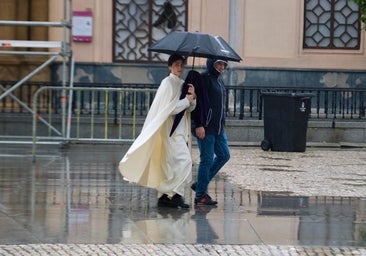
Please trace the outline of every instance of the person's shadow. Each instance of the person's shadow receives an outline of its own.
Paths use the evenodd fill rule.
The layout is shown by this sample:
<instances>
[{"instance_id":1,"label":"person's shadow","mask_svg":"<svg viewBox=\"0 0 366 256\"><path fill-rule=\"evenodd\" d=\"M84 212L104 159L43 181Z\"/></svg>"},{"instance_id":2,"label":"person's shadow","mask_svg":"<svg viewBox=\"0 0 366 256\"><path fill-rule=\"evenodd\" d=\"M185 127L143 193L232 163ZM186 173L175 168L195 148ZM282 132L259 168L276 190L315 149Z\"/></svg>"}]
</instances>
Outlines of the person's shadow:
<instances>
[{"instance_id":1,"label":"person's shadow","mask_svg":"<svg viewBox=\"0 0 366 256\"><path fill-rule=\"evenodd\" d=\"M214 206L196 205L194 209L195 209L195 213L192 217L196 224L196 242L200 244L210 244L215 242L215 240L219 238L219 237L212 227L208 220L206 215L213 209L215 209L218 207Z\"/></svg>"}]
</instances>

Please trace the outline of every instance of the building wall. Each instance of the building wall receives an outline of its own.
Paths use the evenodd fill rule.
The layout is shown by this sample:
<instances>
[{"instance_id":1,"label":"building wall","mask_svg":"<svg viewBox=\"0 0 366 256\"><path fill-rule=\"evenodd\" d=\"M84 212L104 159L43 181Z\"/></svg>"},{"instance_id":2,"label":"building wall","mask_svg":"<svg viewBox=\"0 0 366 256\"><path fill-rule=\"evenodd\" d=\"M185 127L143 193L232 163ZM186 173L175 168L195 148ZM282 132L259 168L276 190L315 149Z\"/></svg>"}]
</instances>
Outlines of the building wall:
<instances>
[{"instance_id":1,"label":"building wall","mask_svg":"<svg viewBox=\"0 0 366 256\"><path fill-rule=\"evenodd\" d=\"M303 12L304 0L295 1L291 0L279 0L275 1L261 0L190 0L188 10L188 30L197 31L219 35L228 41L244 60L235 66L243 68L247 67L284 68L321 69L366 70L364 39L366 34L362 32L361 50L302 50ZM75 53L76 61L85 62L108 63L112 62L112 31L113 27L112 20L112 1L94 0L73 1L73 10L92 10L94 21L93 39L92 43L73 42L73 48ZM62 1L52 0L50 17L61 10ZM204 65L204 61L198 63Z\"/></svg>"},{"instance_id":2,"label":"building wall","mask_svg":"<svg viewBox=\"0 0 366 256\"><path fill-rule=\"evenodd\" d=\"M240 63L230 63L230 68L225 76L227 84L256 85L265 86L328 87L362 87L366 78L364 72L366 68L364 42L365 32L362 33L361 49L357 51L303 50L302 45L303 21L303 11L304 1L282 0L273 1L263 0L197 0L189 1L188 14L188 30L215 34L221 36L230 43L243 59ZM94 32L93 43L74 43L73 47L77 62L84 62L77 66L76 82L81 77L91 82L96 81L108 81L130 83L158 83L167 74L166 64L145 65L118 64L112 64L112 35L112 1L92 0L80 0L74 6L74 10L82 10L91 9L94 14ZM195 58L195 67L200 70L204 69L205 59ZM187 65L193 64L190 58Z\"/></svg>"},{"instance_id":3,"label":"building wall","mask_svg":"<svg viewBox=\"0 0 366 256\"><path fill-rule=\"evenodd\" d=\"M302 49L304 0L297 1L287 0L268 1L264 0L245 0L244 15L244 57L243 66L252 68L256 67L297 69L362 70L366 70L365 53L365 47L364 43L365 35L364 30L361 34L361 46L360 50L307 50Z\"/></svg>"},{"instance_id":4,"label":"building wall","mask_svg":"<svg viewBox=\"0 0 366 256\"><path fill-rule=\"evenodd\" d=\"M94 0L79 0L77 1L73 1L73 9L76 11L84 11L88 10L92 11L93 15L93 37L91 43L83 42L73 42L73 48L75 56L76 61L81 62L106 63L112 63L112 35L113 31L112 18L112 1Z\"/></svg>"},{"instance_id":5,"label":"building wall","mask_svg":"<svg viewBox=\"0 0 366 256\"><path fill-rule=\"evenodd\" d=\"M274 1L262 0L190 0L188 8L188 30L216 34L227 40L243 59L240 63L231 62L225 78L228 84L275 86L346 87L364 87L366 66L365 55L365 32L360 33L362 37L360 50L302 50L303 16L304 0L278 0ZM81 11L90 10L93 14L93 37L92 42L73 42L72 47L76 62L75 77L76 82L157 83L167 74L166 64L150 64L112 63L113 42L112 38L113 30L113 1L97 0L80 0L72 2L74 11ZM56 21L63 19L63 0L48 0L48 8L49 20ZM48 32L49 40L62 40L62 34L59 29L51 28ZM52 67L52 79L59 80L60 63L55 63ZM205 64L205 59L195 58L195 68L202 70ZM188 70L193 61L191 57L188 62ZM13 2L10 0L5 0L3 4ZM33 12L40 12L39 8Z\"/></svg>"}]
</instances>

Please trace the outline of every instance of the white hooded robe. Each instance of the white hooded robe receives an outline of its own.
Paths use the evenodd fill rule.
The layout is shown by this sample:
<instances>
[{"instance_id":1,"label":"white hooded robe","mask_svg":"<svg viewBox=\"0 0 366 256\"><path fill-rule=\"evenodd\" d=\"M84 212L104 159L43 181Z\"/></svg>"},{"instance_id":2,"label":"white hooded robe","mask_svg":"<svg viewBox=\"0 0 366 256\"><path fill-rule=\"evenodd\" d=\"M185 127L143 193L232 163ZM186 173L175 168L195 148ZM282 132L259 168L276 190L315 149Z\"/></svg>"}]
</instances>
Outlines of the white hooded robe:
<instances>
[{"instance_id":1,"label":"white hooded robe","mask_svg":"<svg viewBox=\"0 0 366 256\"><path fill-rule=\"evenodd\" d=\"M184 187L191 181L192 165L192 161L190 151L187 145L189 139L190 129L190 122L189 113L195 108L196 100L191 103L186 98L179 100L182 86L184 81L174 74L170 73L161 83L148 113L140 134L136 139L120 162L119 169L122 175L131 182L147 187L158 189L159 195L166 194L171 197L176 193L184 197ZM178 113L187 108L183 117L175 131L170 138L169 135L174 119L174 115Z\"/></svg>"}]
</instances>

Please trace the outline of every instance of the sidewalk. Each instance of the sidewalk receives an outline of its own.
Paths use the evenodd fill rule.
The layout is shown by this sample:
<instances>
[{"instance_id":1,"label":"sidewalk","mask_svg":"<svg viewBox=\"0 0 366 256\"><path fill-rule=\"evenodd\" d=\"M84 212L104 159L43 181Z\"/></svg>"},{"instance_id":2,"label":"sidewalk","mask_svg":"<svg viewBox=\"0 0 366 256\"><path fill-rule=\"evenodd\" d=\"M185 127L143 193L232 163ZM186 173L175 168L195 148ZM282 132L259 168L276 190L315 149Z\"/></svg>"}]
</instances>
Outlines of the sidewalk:
<instances>
[{"instance_id":1,"label":"sidewalk","mask_svg":"<svg viewBox=\"0 0 366 256\"><path fill-rule=\"evenodd\" d=\"M288 152L278 152L264 151L258 148L232 147L231 158L227 165L224 167L221 173L227 175L230 182L238 185L243 189L259 191L288 191L291 195L312 196L358 197L366 197L366 148L320 148L308 147L304 153ZM195 162L199 162L198 155L198 150L193 153L195 157Z\"/></svg>"},{"instance_id":2,"label":"sidewalk","mask_svg":"<svg viewBox=\"0 0 366 256\"><path fill-rule=\"evenodd\" d=\"M0 255L73 255L77 256L84 255L103 255L107 256L120 255L132 256L143 255L149 256L158 255L167 255L188 256L193 255L222 256L236 255L245 256L264 256L268 255L275 256L296 256L294 255L318 256L322 255L327 256L335 255L336 256L362 256L366 255L366 248L354 248L346 247L342 248L332 247L303 247L267 245L233 245L179 244L127 244L123 245L119 244L55 244L37 244L35 245L7 246L0 245Z\"/></svg>"},{"instance_id":3,"label":"sidewalk","mask_svg":"<svg viewBox=\"0 0 366 256\"><path fill-rule=\"evenodd\" d=\"M231 147L232 158L210 186L208 193L220 202L216 208L194 207L192 190L187 188L185 197L192 207L187 211L172 209L161 209L156 207L156 191L131 185L122 179L117 169L117 165L128 146L124 145L72 145L69 150L61 151L57 148L41 147L36 163L32 163L29 149L24 146L1 148L0 159L0 255L236 255L366 255L366 150L362 148L352 149L338 149L308 148L305 153L266 152L257 147ZM194 174L198 161L198 150L193 146Z\"/></svg>"}]
</instances>

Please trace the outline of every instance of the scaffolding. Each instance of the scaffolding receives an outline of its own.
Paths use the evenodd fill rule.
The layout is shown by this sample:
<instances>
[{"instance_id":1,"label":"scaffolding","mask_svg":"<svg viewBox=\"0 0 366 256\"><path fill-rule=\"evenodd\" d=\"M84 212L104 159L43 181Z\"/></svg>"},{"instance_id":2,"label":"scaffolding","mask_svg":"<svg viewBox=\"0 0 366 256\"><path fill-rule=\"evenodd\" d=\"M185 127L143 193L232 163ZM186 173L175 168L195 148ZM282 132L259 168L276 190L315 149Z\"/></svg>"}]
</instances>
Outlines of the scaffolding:
<instances>
[{"instance_id":1,"label":"scaffolding","mask_svg":"<svg viewBox=\"0 0 366 256\"><path fill-rule=\"evenodd\" d=\"M46 41L24 40L0 40L0 55L22 55L47 56L46 60L9 88L7 89L0 84L0 90L4 91L0 95L0 100L1 100L8 96L15 100L34 116L36 115L32 107L23 102L17 97L13 93L16 89L22 86L28 80L50 64L58 59L62 60L61 80L63 88L73 87L74 59L71 46L72 38L72 0L63 0L63 18L61 22L49 21L18 21L0 20L0 26L15 26L59 28L62 30L62 41ZM67 98L72 99L72 90L69 91L68 98L66 94L68 90L62 90L61 95L62 123L62 131L58 134L67 137L68 131L70 128L66 126L66 117L69 121L71 117L71 104L69 104L69 108L66 109L67 104L66 103ZM44 124L52 128L52 126L44 120L42 120ZM8 143L18 143L19 139L15 141L5 141ZM13 50L17 48L23 48L27 50Z\"/></svg>"}]
</instances>

